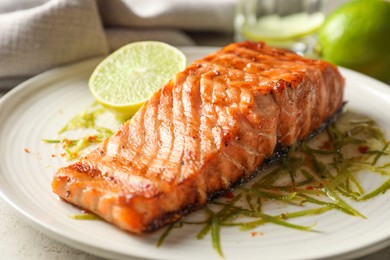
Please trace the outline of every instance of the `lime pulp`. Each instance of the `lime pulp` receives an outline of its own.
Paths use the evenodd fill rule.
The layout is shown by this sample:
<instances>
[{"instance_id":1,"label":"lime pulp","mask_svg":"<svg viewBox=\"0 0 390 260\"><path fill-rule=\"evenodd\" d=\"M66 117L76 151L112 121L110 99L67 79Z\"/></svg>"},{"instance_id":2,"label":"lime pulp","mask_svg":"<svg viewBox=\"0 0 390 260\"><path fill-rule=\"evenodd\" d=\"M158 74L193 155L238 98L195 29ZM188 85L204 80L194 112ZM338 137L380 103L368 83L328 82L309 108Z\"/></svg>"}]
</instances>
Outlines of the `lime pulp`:
<instances>
[{"instance_id":1,"label":"lime pulp","mask_svg":"<svg viewBox=\"0 0 390 260\"><path fill-rule=\"evenodd\" d=\"M119 49L104 59L96 68L92 74L89 81L89 87L92 94L99 103L114 113L120 118L125 119L131 117L156 91L162 87L180 71L184 69L186 65L186 57L181 51L174 47L163 42L149 41L142 41L129 44Z\"/></svg>"}]
</instances>

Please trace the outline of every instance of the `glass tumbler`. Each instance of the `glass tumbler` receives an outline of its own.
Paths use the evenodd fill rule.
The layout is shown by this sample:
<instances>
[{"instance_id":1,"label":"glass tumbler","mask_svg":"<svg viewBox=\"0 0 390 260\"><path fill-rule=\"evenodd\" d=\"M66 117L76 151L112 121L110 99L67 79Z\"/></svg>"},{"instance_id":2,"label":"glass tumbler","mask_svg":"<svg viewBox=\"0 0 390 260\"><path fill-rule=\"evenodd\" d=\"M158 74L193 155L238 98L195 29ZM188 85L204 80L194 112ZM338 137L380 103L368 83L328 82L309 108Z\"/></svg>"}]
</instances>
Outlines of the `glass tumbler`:
<instances>
[{"instance_id":1,"label":"glass tumbler","mask_svg":"<svg viewBox=\"0 0 390 260\"><path fill-rule=\"evenodd\" d=\"M303 55L312 56L316 41L316 32L323 22L325 18L323 10L324 0L237 0L236 6L235 23L235 40L240 41L244 40L263 41L272 46L286 48Z\"/></svg>"}]
</instances>

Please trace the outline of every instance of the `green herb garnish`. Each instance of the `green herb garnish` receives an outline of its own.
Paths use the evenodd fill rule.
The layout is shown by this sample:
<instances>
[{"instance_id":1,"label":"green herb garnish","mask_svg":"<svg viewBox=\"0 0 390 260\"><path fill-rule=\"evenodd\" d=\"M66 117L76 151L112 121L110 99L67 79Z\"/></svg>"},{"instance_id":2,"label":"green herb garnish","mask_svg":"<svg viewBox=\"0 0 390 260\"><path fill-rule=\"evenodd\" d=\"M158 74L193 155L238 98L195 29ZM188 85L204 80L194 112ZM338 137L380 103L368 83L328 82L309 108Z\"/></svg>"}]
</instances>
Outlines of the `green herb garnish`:
<instances>
[{"instance_id":1,"label":"green herb garnish","mask_svg":"<svg viewBox=\"0 0 390 260\"><path fill-rule=\"evenodd\" d=\"M69 215L70 218L77 220L100 220L102 219L97 216L97 215L90 213L83 213L85 214L81 214Z\"/></svg>"},{"instance_id":2,"label":"green herb garnish","mask_svg":"<svg viewBox=\"0 0 390 260\"><path fill-rule=\"evenodd\" d=\"M101 115L107 111L105 109L95 102L95 103L85 110L71 119L58 133L61 137L58 139L43 139L42 142L50 144L56 144L60 145L64 152L60 155L67 160L72 160L76 159L80 156L80 152L94 144L99 144L105 139L113 134L112 130L105 127L99 126L96 123L97 118ZM84 130L82 135L75 139L68 139L66 136L67 133L74 130L80 130L78 129Z\"/></svg>"}]
</instances>

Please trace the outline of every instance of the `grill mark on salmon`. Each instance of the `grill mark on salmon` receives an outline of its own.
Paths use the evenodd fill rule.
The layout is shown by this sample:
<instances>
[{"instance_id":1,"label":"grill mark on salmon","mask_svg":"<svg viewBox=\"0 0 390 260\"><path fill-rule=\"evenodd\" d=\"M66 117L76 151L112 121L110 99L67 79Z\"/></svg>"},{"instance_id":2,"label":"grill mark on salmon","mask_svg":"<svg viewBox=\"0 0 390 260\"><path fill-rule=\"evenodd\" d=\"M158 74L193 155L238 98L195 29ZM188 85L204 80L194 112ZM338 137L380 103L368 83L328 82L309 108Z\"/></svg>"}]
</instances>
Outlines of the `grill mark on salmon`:
<instances>
[{"instance_id":1,"label":"grill mark on salmon","mask_svg":"<svg viewBox=\"0 0 390 260\"><path fill-rule=\"evenodd\" d=\"M169 169L173 166L169 165L164 165L165 162L168 162L168 158L172 149L173 139L173 130L171 121L172 119L172 105L173 107L172 98L172 87L171 89L172 82L170 82L161 90L161 99L160 97L161 106L159 106L158 119L160 123L159 126L160 144L160 148L157 153L155 158L150 162L150 166L147 173L153 172L159 172L161 175L167 169Z\"/></svg>"},{"instance_id":2,"label":"grill mark on salmon","mask_svg":"<svg viewBox=\"0 0 390 260\"><path fill-rule=\"evenodd\" d=\"M160 100L161 95L154 95L148 102L148 106L146 106L145 113L144 127L145 131L145 142L137 158L137 164L133 164L133 171L136 171L145 173L145 176L148 176L148 168L150 161L154 159L158 152L159 143L160 141L160 137L159 132L157 126L159 122L157 118L159 107L158 105Z\"/></svg>"},{"instance_id":3,"label":"grill mark on salmon","mask_svg":"<svg viewBox=\"0 0 390 260\"><path fill-rule=\"evenodd\" d=\"M212 129L215 124L214 118L216 118L215 106L213 106L211 101L212 99L212 82L214 75L215 77L215 72L211 71L212 72L207 72L201 76L200 85L200 96L203 104L202 109L202 116L200 119L200 138L202 143L201 146L204 150L210 151L212 153L217 152L218 148L215 141L214 135L209 133L210 129ZM202 165L205 161L205 153L202 153L200 158L200 162Z\"/></svg>"},{"instance_id":4,"label":"grill mark on salmon","mask_svg":"<svg viewBox=\"0 0 390 260\"><path fill-rule=\"evenodd\" d=\"M184 150L184 138L185 126L186 122L183 118L183 114L182 95L182 88L173 88L173 117L174 133L173 137L174 137L173 147L171 153L169 157L169 161L175 166L171 171L166 172L165 176L166 176L168 180L172 180L177 178L181 173L181 166L183 163L183 159L182 161ZM183 84L188 75L184 75L184 71L183 73L179 73L179 80L181 81L177 80L176 84Z\"/></svg>"},{"instance_id":5,"label":"grill mark on salmon","mask_svg":"<svg viewBox=\"0 0 390 260\"><path fill-rule=\"evenodd\" d=\"M132 162L139 155L138 150L141 149L145 139L144 120L144 114L141 112L139 118L135 118L135 124L128 125L127 121L124 126L120 128L116 134L110 139L105 141L103 147L99 152L102 155L99 159L97 163L103 169L106 162L112 158L117 158L113 161L118 161L122 162L118 167L122 168L125 164L127 170L131 170L132 166ZM128 140L132 136L138 137L132 139L131 145L132 149L128 149L130 144ZM119 178L122 176L116 176L116 171L112 172L114 178Z\"/></svg>"},{"instance_id":6,"label":"grill mark on salmon","mask_svg":"<svg viewBox=\"0 0 390 260\"><path fill-rule=\"evenodd\" d=\"M230 45L191 64L151 97L130 121L124 123L112 137L105 140L97 149L78 161L57 171L52 183L53 191L66 201L88 210L123 229L138 234L150 232L177 220L192 211L205 206L207 202L222 192L251 178L264 163L270 163L281 155L278 150L287 151L288 147L309 137L335 115L342 108L344 81L336 67L323 61L306 59L288 51L269 47L262 43L244 42Z\"/></svg>"},{"instance_id":7,"label":"grill mark on salmon","mask_svg":"<svg viewBox=\"0 0 390 260\"><path fill-rule=\"evenodd\" d=\"M178 176L177 182L181 182L185 179L199 169L199 160L201 148L201 145L199 137L199 129L200 125L199 114L201 105L199 80L199 75L195 74L190 74L183 86L182 98L184 111L183 115L183 119L186 123L184 138L184 144L185 142L184 151L186 154L182 160L181 166L181 172Z\"/></svg>"}]
</instances>

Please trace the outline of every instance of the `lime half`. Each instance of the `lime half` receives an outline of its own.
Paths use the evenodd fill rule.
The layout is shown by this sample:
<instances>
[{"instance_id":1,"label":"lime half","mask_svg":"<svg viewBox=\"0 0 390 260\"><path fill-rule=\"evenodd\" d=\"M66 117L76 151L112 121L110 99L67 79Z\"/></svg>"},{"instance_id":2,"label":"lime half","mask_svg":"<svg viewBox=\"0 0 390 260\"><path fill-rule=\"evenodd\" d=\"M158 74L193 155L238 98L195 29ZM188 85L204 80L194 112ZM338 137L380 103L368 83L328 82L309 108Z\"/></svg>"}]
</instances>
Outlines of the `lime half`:
<instances>
[{"instance_id":1,"label":"lime half","mask_svg":"<svg viewBox=\"0 0 390 260\"><path fill-rule=\"evenodd\" d=\"M265 16L257 20L256 24L245 24L241 30L243 36L248 39L259 41L259 40L272 41L284 41L293 39L301 37L312 33L318 29L322 24L325 18L324 14L320 12L310 14L302 12L282 17L275 15L271 15Z\"/></svg>"},{"instance_id":2,"label":"lime half","mask_svg":"<svg viewBox=\"0 0 390 260\"><path fill-rule=\"evenodd\" d=\"M92 94L100 104L116 114L119 119L124 120L129 118L136 113L141 106L159 89L162 87L180 71L184 69L186 65L186 57L181 51L174 47L163 42L149 41L142 41L129 44L119 49L107 57L96 67L89 80L89 87Z\"/></svg>"}]
</instances>

